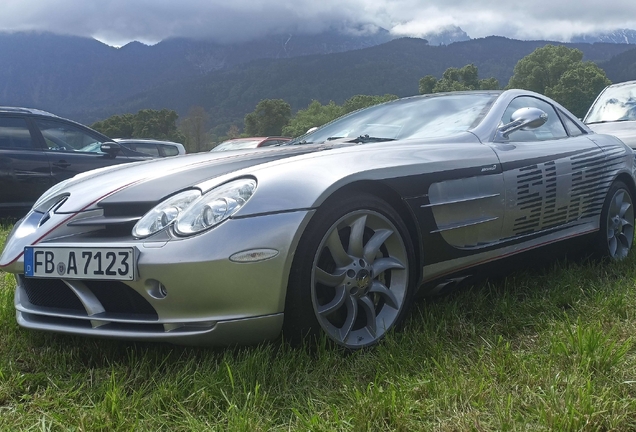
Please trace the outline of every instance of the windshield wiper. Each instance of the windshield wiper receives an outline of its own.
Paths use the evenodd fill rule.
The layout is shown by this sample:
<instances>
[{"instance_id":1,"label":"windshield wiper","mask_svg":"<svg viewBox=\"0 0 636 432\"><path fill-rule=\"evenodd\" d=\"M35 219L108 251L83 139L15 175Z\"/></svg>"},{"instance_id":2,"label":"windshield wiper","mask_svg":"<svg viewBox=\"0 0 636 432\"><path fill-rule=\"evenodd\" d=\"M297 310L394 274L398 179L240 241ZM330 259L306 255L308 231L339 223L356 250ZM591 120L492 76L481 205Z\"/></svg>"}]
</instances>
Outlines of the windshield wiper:
<instances>
[{"instance_id":1,"label":"windshield wiper","mask_svg":"<svg viewBox=\"0 0 636 432\"><path fill-rule=\"evenodd\" d=\"M289 141L281 143L274 145L275 146L287 146L298 145L311 144L314 142L309 142L305 140L300 141L296 141L292 140L293 141Z\"/></svg>"},{"instance_id":2,"label":"windshield wiper","mask_svg":"<svg viewBox=\"0 0 636 432\"><path fill-rule=\"evenodd\" d=\"M335 136L326 138L326 141L330 141L344 139L349 139L345 142L352 143L363 143L376 142L391 141L395 140L394 138L378 137L374 137L367 135L361 135L356 138L350 139L347 137L343 137Z\"/></svg>"}]
</instances>

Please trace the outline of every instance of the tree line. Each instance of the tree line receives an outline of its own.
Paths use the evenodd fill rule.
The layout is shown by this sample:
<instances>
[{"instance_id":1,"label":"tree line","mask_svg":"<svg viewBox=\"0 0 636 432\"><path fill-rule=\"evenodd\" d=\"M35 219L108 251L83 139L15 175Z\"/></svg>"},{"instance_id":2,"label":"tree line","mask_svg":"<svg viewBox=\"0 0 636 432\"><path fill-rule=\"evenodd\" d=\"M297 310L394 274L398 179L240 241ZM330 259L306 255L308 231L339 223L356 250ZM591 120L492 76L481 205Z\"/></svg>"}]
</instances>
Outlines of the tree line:
<instances>
[{"instance_id":1,"label":"tree line","mask_svg":"<svg viewBox=\"0 0 636 432\"><path fill-rule=\"evenodd\" d=\"M396 99L396 95L384 95L355 95L339 106L332 101L326 104L313 100L306 109L302 109L293 114L289 103L282 99L264 99L257 104L254 111L247 114L244 119L242 133L239 126L234 124L224 130L207 129L208 115L202 106L192 107L184 118L178 122L177 112L169 110L142 110L135 114L114 115L91 126L109 136L121 138L145 138L164 139L183 143L190 152L205 151L222 140L244 136L285 136L296 137L306 133L310 128L321 126L343 115L363 108ZM545 45L518 61L506 88L517 88L529 90L551 97L579 117L583 117L591 104L602 89L611 83L604 71L591 61L583 61L583 51L563 46ZM428 74L419 80L419 94L427 94L441 92L472 90L496 90L501 88L497 78L480 79L477 67L471 63L461 68L447 68L440 79Z\"/></svg>"}]
</instances>

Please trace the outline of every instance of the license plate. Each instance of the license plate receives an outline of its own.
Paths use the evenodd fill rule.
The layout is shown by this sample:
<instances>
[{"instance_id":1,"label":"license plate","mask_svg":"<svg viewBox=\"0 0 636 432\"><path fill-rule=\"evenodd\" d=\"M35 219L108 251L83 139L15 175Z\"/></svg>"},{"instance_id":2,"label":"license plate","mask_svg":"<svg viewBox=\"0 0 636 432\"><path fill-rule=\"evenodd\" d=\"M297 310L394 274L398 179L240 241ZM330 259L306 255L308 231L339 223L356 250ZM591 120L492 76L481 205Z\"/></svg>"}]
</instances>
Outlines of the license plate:
<instances>
[{"instance_id":1,"label":"license plate","mask_svg":"<svg viewBox=\"0 0 636 432\"><path fill-rule=\"evenodd\" d=\"M24 262L25 276L32 277L79 279L134 280L135 259L134 248L80 248L58 247L39 247L27 246L24 251Z\"/></svg>"}]
</instances>

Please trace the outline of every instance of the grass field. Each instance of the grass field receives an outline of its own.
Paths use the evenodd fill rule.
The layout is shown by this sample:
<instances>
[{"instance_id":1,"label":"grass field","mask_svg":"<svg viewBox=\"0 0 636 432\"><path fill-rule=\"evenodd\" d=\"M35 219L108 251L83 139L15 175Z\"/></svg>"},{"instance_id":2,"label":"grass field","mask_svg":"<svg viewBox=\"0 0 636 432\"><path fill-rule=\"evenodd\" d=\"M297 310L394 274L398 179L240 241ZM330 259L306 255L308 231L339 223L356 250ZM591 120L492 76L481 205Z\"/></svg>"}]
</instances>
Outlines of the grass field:
<instances>
[{"instance_id":1,"label":"grass field","mask_svg":"<svg viewBox=\"0 0 636 432\"><path fill-rule=\"evenodd\" d=\"M292 348L280 341L255 347L219 350L86 339L22 330L16 325L13 301L14 279L0 272L0 430L80 430L131 431L144 430L195 431L206 430L257 431L276 430L431 431L550 430L559 431L636 430L636 349L633 336L636 332L636 253L624 262L608 265L563 262L511 274L507 278L467 288L441 298L418 301L402 333L392 334L377 348L347 355L322 344L315 348ZM0 244L9 232L6 226L0 230Z\"/></svg>"}]
</instances>

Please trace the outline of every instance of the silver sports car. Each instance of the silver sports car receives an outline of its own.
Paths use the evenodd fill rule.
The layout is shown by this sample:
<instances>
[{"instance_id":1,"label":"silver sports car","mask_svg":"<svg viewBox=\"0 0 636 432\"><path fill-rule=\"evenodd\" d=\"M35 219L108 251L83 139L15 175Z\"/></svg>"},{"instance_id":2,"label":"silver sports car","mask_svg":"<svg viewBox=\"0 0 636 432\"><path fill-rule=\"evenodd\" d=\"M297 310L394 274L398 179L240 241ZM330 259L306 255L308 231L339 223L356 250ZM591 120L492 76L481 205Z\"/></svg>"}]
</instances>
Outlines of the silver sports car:
<instances>
[{"instance_id":1,"label":"silver sports car","mask_svg":"<svg viewBox=\"0 0 636 432\"><path fill-rule=\"evenodd\" d=\"M3 270L16 274L15 306L18 323L27 328L83 335L194 344L252 343L277 337L283 331L288 339L324 334L337 345L351 349L373 345L403 320L417 288L438 287L484 263L578 236L589 236L590 251L618 260L628 255L634 234L635 163L633 151L615 137L596 134L554 101L528 91L510 90L439 94L406 98L354 112L284 145L248 151L196 154L111 167L81 174L48 190L11 232L0 260Z\"/></svg>"}]
</instances>

